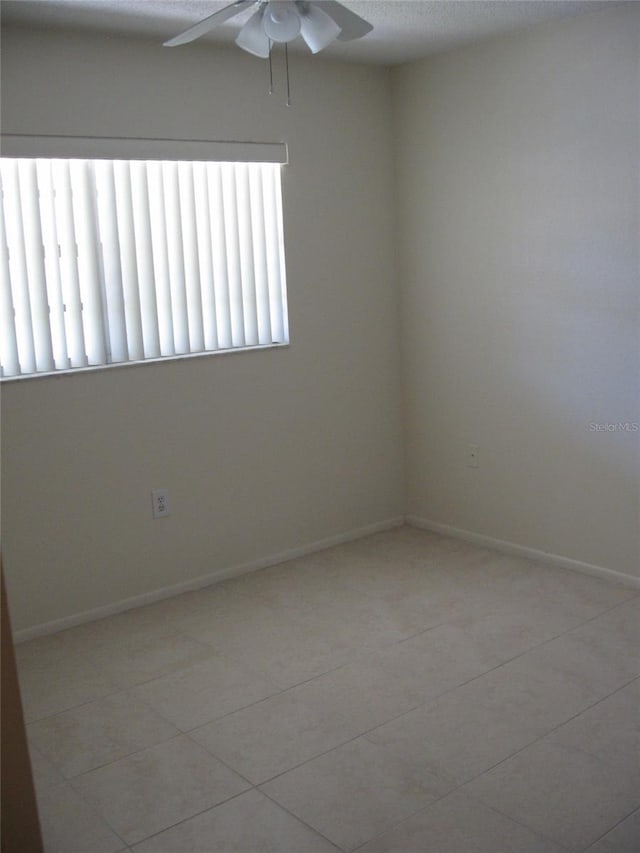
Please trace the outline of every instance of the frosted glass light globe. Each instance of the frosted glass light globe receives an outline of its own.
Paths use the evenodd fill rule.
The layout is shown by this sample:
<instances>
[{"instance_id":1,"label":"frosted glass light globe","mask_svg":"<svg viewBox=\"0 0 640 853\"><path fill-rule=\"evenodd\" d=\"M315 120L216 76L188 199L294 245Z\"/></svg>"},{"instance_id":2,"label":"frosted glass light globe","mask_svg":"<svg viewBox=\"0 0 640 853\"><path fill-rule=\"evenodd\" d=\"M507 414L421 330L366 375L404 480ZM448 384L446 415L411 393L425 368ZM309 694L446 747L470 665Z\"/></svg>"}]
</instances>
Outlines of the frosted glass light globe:
<instances>
[{"instance_id":1,"label":"frosted glass light globe","mask_svg":"<svg viewBox=\"0 0 640 853\"><path fill-rule=\"evenodd\" d=\"M297 37L301 28L301 20L291 0L271 0L268 4L264 17L264 31L273 42L285 43L291 41Z\"/></svg>"}]
</instances>

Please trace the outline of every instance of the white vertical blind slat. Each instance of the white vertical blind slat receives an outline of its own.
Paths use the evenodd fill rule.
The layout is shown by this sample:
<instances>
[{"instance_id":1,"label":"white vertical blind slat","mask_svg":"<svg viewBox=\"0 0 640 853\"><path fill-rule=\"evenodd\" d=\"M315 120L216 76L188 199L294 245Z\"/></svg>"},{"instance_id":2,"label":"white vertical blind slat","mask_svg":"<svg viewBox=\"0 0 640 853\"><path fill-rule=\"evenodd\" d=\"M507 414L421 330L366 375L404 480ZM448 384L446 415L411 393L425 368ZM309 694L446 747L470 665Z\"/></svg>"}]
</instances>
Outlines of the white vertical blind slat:
<instances>
[{"instance_id":1,"label":"white vertical blind slat","mask_svg":"<svg viewBox=\"0 0 640 853\"><path fill-rule=\"evenodd\" d=\"M62 370L70 368L66 337L64 305L60 267L59 247L55 209L55 200L50 160L36 160L37 178L40 195L40 211L44 249L46 281L49 307L49 320L54 360L56 369Z\"/></svg>"},{"instance_id":2,"label":"white vertical blind slat","mask_svg":"<svg viewBox=\"0 0 640 853\"><path fill-rule=\"evenodd\" d=\"M233 345L228 273L226 228L225 224L223 198L222 171L219 164L207 164L208 191L210 202L211 232L211 239L216 310L216 324L218 341L220 348L229 348Z\"/></svg>"},{"instance_id":3,"label":"white vertical blind slat","mask_svg":"<svg viewBox=\"0 0 640 853\"><path fill-rule=\"evenodd\" d=\"M14 317L14 310L12 293L4 209L4 195L2 175L0 178L0 249L0 366L3 376L14 376L20 374L20 366Z\"/></svg>"},{"instance_id":4,"label":"white vertical blind slat","mask_svg":"<svg viewBox=\"0 0 640 853\"><path fill-rule=\"evenodd\" d=\"M156 358L161 355L153 263L152 241L149 208L149 201L146 163L142 161L131 161L130 163L135 240L144 353L146 358Z\"/></svg>"},{"instance_id":5,"label":"white vertical blind slat","mask_svg":"<svg viewBox=\"0 0 640 853\"><path fill-rule=\"evenodd\" d=\"M223 217L225 224L227 275L231 324L232 346L245 347L244 316L242 297L242 272L241 267L237 196L236 189L236 169L234 164L221 164Z\"/></svg>"},{"instance_id":6,"label":"white vertical blind slat","mask_svg":"<svg viewBox=\"0 0 640 853\"><path fill-rule=\"evenodd\" d=\"M55 159L52 163L52 172L55 195L55 203L60 259L60 271L64 303L67 346L71 367L87 366L87 360L82 315L82 308L78 270L76 236L75 231L69 161Z\"/></svg>"},{"instance_id":7,"label":"white vertical blind slat","mask_svg":"<svg viewBox=\"0 0 640 853\"><path fill-rule=\"evenodd\" d=\"M200 281L200 276L195 207L192 163L180 162L178 168L181 219L182 223L186 298L189 330L190 352L200 352L204 350L204 335Z\"/></svg>"},{"instance_id":8,"label":"white vertical blind slat","mask_svg":"<svg viewBox=\"0 0 640 853\"><path fill-rule=\"evenodd\" d=\"M21 373L33 373L37 371L37 367L29 293L27 263L19 178L18 177L18 161L9 161L6 168L4 184L7 238L9 250L9 263L14 311L16 340Z\"/></svg>"},{"instance_id":9,"label":"white vertical blind slat","mask_svg":"<svg viewBox=\"0 0 640 853\"><path fill-rule=\"evenodd\" d=\"M163 164L159 162L148 162L148 184L152 250L156 292L156 301L158 313L158 327L161 356L172 356L176 353L174 338L168 253L167 244L167 230L165 212L165 199L163 181Z\"/></svg>"},{"instance_id":10,"label":"white vertical blind slat","mask_svg":"<svg viewBox=\"0 0 640 853\"><path fill-rule=\"evenodd\" d=\"M251 223L254 258L255 300L257 319L258 343L264 345L272 343L267 264L266 251L267 253L264 208L264 200L262 188L262 171L259 166L249 165L249 183L251 210Z\"/></svg>"},{"instance_id":11,"label":"white vertical blind slat","mask_svg":"<svg viewBox=\"0 0 640 853\"><path fill-rule=\"evenodd\" d=\"M129 360L120 256L114 174L112 161L95 161L94 165L97 193L97 210L103 261L105 295L110 356L112 362L125 362Z\"/></svg>"},{"instance_id":12,"label":"white vertical blind slat","mask_svg":"<svg viewBox=\"0 0 640 853\"><path fill-rule=\"evenodd\" d=\"M95 192L93 184L93 176L86 161L71 161L70 168L76 236L78 251L78 269L82 307L82 313L87 361L92 365L104 364L106 360L106 341L103 314L99 265L97 253L99 248L92 198Z\"/></svg>"},{"instance_id":13,"label":"white vertical blind slat","mask_svg":"<svg viewBox=\"0 0 640 853\"><path fill-rule=\"evenodd\" d=\"M288 338L288 334L286 318L286 294L284 278L285 274L284 257L284 243L282 229L282 209L281 190L279 171L272 169L264 169L263 174L263 182L265 225L267 233L267 267L272 335L273 342L285 342Z\"/></svg>"},{"instance_id":14,"label":"white vertical blind slat","mask_svg":"<svg viewBox=\"0 0 640 853\"><path fill-rule=\"evenodd\" d=\"M182 234L182 225L180 215L180 201L179 180L177 163L163 163L163 174L165 205L165 219L166 227L170 278L171 300L175 348L176 354L184 354L189 352L189 331L185 281L184 256Z\"/></svg>"},{"instance_id":15,"label":"white vertical blind slat","mask_svg":"<svg viewBox=\"0 0 640 853\"><path fill-rule=\"evenodd\" d=\"M258 344L258 320L257 316L254 255L249 177L249 168L247 164L237 164L236 169L236 191L238 218L242 296L245 345L249 346Z\"/></svg>"},{"instance_id":16,"label":"white vertical blind slat","mask_svg":"<svg viewBox=\"0 0 640 853\"><path fill-rule=\"evenodd\" d=\"M218 342L213 268L209 195L206 164L202 163L193 163L193 176L195 211L200 278L200 294L202 309L202 318L205 350L211 351L218 348Z\"/></svg>"},{"instance_id":17,"label":"white vertical blind slat","mask_svg":"<svg viewBox=\"0 0 640 853\"><path fill-rule=\"evenodd\" d=\"M129 161L115 161L114 168L118 232L120 249L120 258L128 350L130 360L140 360L144 358L144 351L136 253L134 236L133 209Z\"/></svg>"},{"instance_id":18,"label":"white vertical blind slat","mask_svg":"<svg viewBox=\"0 0 640 853\"><path fill-rule=\"evenodd\" d=\"M19 178L22 207L25 250L35 358L38 371L51 371L55 368L49 321L49 310L46 283L43 240L40 220L39 195L35 160L21 160L19 166Z\"/></svg>"}]
</instances>

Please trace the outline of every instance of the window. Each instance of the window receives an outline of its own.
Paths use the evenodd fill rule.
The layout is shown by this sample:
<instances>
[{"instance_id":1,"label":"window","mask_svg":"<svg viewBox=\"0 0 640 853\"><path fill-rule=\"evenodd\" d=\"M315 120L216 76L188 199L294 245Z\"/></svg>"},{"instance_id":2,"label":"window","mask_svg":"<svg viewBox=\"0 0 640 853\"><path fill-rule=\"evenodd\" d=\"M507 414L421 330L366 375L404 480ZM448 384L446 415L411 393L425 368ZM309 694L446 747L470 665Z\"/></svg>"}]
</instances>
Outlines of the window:
<instances>
[{"instance_id":1,"label":"window","mask_svg":"<svg viewBox=\"0 0 640 853\"><path fill-rule=\"evenodd\" d=\"M0 364L5 378L250 347L271 346L288 342L280 171L278 163L188 161L184 160L4 158L0 159L2 198L0 213Z\"/></svg>"}]
</instances>

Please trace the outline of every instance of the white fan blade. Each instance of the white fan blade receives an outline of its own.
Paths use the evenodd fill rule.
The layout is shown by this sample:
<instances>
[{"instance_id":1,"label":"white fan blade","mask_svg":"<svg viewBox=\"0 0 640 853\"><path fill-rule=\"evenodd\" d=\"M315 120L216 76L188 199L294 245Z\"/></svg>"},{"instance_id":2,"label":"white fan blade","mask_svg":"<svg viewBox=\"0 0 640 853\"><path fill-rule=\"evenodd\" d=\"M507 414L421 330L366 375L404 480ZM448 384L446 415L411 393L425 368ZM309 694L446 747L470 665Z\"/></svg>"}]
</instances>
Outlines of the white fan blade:
<instances>
[{"instance_id":1,"label":"white fan blade","mask_svg":"<svg viewBox=\"0 0 640 853\"><path fill-rule=\"evenodd\" d=\"M263 58L268 58L270 51L270 39L266 34L263 27L264 7L260 7L252 16L243 27L235 41L238 46L244 50L256 56Z\"/></svg>"},{"instance_id":2,"label":"white fan blade","mask_svg":"<svg viewBox=\"0 0 640 853\"><path fill-rule=\"evenodd\" d=\"M306 9L300 9L301 23L301 35L312 53L317 53L326 47L338 37L341 32L341 27L325 12L316 5L309 4Z\"/></svg>"},{"instance_id":3,"label":"white fan blade","mask_svg":"<svg viewBox=\"0 0 640 853\"><path fill-rule=\"evenodd\" d=\"M168 47L172 47L177 46L191 42L208 32L216 26L233 17L238 14L246 8L256 2L256 0L236 0L232 4L214 13L170 40L164 42L163 46Z\"/></svg>"},{"instance_id":4,"label":"white fan blade","mask_svg":"<svg viewBox=\"0 0 640 853\"><path fill-rule=\"evenodd\" d=\"M311 0L311 5L319 7L331 17L341 29L341 33L336 37L340 41L345 41L354 40L362 37L372 30L373 26L362 18L351 11L336 0Z\"/></svg>"}]
</instances>

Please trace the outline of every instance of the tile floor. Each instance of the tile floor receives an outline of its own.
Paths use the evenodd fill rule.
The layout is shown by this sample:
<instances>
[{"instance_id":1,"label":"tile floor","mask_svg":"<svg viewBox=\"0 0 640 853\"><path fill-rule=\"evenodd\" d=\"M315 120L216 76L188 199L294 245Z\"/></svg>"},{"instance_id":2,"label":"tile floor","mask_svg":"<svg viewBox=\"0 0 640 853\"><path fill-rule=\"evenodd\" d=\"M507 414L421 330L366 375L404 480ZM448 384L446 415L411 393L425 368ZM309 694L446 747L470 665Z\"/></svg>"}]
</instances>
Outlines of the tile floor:
<instances>
[{"instance_id":1,"label":"tile floor","mask_svg":"<svg viewBox=\"0 0 640 853\"><path fill-rule=\"evenodd\" d=\"M364 853L639 853L640 842L640 593L593 578L508 557L406 526L19 646L17 653L45 843L48 853L233 853L323 853L358 850Z\"/></svg>"}]
</instances>

